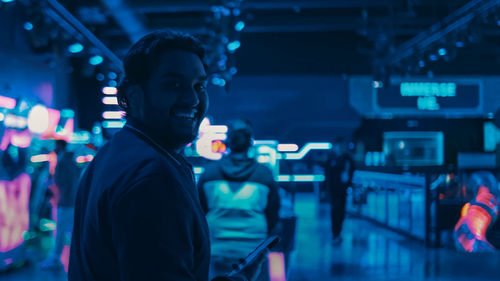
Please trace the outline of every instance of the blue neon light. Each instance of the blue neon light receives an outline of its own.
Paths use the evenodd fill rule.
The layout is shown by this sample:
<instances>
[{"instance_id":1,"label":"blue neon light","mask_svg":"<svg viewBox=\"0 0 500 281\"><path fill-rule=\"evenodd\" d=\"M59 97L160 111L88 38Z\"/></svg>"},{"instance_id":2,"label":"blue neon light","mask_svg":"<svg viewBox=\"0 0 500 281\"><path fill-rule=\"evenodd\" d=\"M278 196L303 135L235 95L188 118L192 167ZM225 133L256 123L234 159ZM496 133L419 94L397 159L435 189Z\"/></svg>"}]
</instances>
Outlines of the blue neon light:
<instances>
[{"instance_id":1,"label":"blue neon light","mask_svg":"<svg viewBox=\"0 0 500 281\"><path fill-rule=\"evenodd\" d=\"M314 175L310 174L312 175L279 175L278 178L278 182L321 182L325 180L325 176L323 175Z\"/></svg>"},{"instance_id":2,"label":"blue neon light","mask_svg":"<svg viewBox=\"0 0 500 281\"><path fill-rule=\"evenodd\" d=\"M441 48L438 50L438 54L441 56L445 56L447 54L447 50L445 48Z\"/></svg>"},{"instance_id":3,"label":"blue neon light","mask_svg":"<svg viewBox=\"0 0 500 281\"><path fill-rule=\"evenodd\" d=\"M96 76L96 79L99 81L103 81L105 78L104 74L100 73L99 72Z\"/></svg>"},{"instance_id":4,"label":"blue neon light","mask_svg":"<svg viewBox=\"0 0 500 281\"><path fill-rule=\"evenodd\" d=\"M425 67L425 62L422 60L421 59L418 63L419 67L421 68Z\"/></svg>"},{"instance_id":5,"label":"blue neon light","mask_svg":"<svg viewBox=\"0 0 500 281\"><path fill-rule=\"evenodd\" d=\"M236 40L234 41L233 41L227 44L227 49L231 52L233 52L237 50L241 45L240 41Z\"/></svg>"},{"instance_id":6,"label":"blue neon light","mask_svg":"<svg viewBox=\"0 0 500 281\"><path fill-rule=\"evenodd\" d=\"M295 153L289 153L285 154L285 159L288 160L299 160L305 157L305 156L309 151L314 149L321 150L327 150L332 148L332 144L327 142L323 143L307 143L299 152Z\"/></svg>"},{"instance_id":7,"label":"blue neon light","mask_svg":"<svg viewBox=\"0 0 500 281\"><path fill-rule=\"evenodd\" d=\"M226 84L226 80L218 77L213 77L212 80L212 84L222 87L224 87Z\"/></svg>"},{"instance_id":8,"label":"blue neon light","mask_svg":"<svg viewBox=\"0 0 500 281\"><path fill-rule=\"evenodd\" d=\"M112 80L117 78L117 74L114 72L109 72L108 77L109 79L113 79Z\"/></svg>"},{"instance_id":9,"label":"blue neon light","mask_svg":"<svg viewBox=\"0 0 500 281\"><path fill-rule=\"evenodd\" d=\"M68 51L71 53L78 53L82 51L83 51L84 47L82 44L79 43L75 43L73 44L68 47Z\"/></svg>"},{"instance_id":10,"label":"blue neon light","mask_svg":"<svg viewBox=\"0 0 500 281\"><path fill-rule=\"evenodd\" d=\"M457 86L456 83L452 83L444 82L446 83L430 82L403 82L400 86L400 90L401 96L407 96L411 97L415 96L424 97L452 97L456 96L456 90Z\"/></svg>"},{"instance_id":11,"label":"blue neon light","mask_svg":"<svg viewBox=\"0 0 500 281\"><path fill-rule=\"evenodd\" d=\"M89 58L89 63L92 65L98 65L102 63L103 61L103 57L98 55L96 55Z\"/></svg>"},{"instance_id":12,"label":"blue neon light","mask_svg":"<svg viewBox=\"0 0 500 281\"><path fill-rule=\"evenodd\" d=\"M279 152L295 152L299 149L297 144L278 144L278 148L277 146Z\"/></svg>"},{"instance_id":13,"label":"blue neon light","mask_svg":"<svg viewBox=\"0 0 500 281\"><path fill-rule=\"evenodd\" d=\"M197 175L199 175L203 173L205 169L202 167L193 167L193 172Z\"/></svg>"},{"instance_id":14,"label":"blue neon light","mask_svg":"<svg viewBox=\"0 0 500 281\"><path fill-rule=\"evenodd\" d=\"M34 27L32 23L30 22L25 22L24 25L24 29L28 31L31 31Z\"/></svg>"},{"instance_id":15,"label":"blue neon light","mask_svg":"<svg viewBox=\"0 0 500 281\"><path fill-rule=\"evenodd\" d=\"M456 43L456 47L461 48L465 46L465 45L463 41L457 41Z\"/></svg>"},{"instance_id":16,"label":"blue neon light","mask_svg":"<svg viewBox=\"0 0 500 281\"><path fill-rule=\"evenodd\" d=\"M428 96L426 97L419 97L417 101L417 105L418 109L423 110L432 110L430 111L439 110L440 108L440 106L438 102L437 103L437 98L433 96Z\"/></svg>"},{"instance_id":17,"label":"blue neon light","mask_svg":"<svg viewBox=\"0 0 500 281\"><path fill-rule=\"evenodd\" d=\"M242 21L238 21L235 25L234 27L236 31L240 32L241 31L245 28L245 23Z\"/></svg>"},{"instance_id":18,"label":"blue neon light","mask_svg":"<svg viewBox=\"0 0 500 281\"><path fill-rule=\"evenodd\" d=\"M103 128L121 128L125 125L125 121L103 121Z\"/></svg>"},{"instance_id":19,"label":"blue neon light","mask_svg":"<svg viewBox=\"0 0 500 281\"><path fill-rule=\"evenodd\" d=\"M432 55L429 55L429 59L432 61L437 61L438 57L434 54L430 54Z\"/></svg>"}]
</instances>

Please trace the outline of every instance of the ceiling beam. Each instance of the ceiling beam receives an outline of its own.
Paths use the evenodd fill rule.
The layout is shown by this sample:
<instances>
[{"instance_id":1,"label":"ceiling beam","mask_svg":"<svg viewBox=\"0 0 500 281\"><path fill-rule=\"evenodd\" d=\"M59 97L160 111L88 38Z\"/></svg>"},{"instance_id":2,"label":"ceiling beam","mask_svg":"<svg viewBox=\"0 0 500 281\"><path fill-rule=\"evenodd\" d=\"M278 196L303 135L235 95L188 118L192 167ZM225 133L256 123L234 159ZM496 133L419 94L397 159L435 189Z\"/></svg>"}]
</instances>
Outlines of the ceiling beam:
<instances>
[{"instance_id":1,"label":"ceiling beam","mask_svg":"<svg viewBox=\"0 0 500 281\"><path fill-rule=\"evenodd\" d=\"M124 30L128 36L131 42L136 42L143 36L148 33L147 29L142 23L140 19L136 16L135 11L128 6L123 0L101 0L117 23Z\"/></svg>"},{"instance_id":2,"label":"ceiling beam","mask_svg":"<svg viewBox=\"0 0 500 281\"><path fill-rule=\"evenodd\" d=\"M87 40L92 46L98 49L103 56L110 60L112 65L118 70L122 70L122 63L120 59L100 40L77 19L56 0L47 0L47 5L44 10L44 12L47 16L51 18L60 26L70 34L71 34L77 38L83 38Z\"/></svg>"},{"instance_id":3,"label":"ceiling beam","mask_svg":"<svg viewBox=\"0 0 500 281\"><path fill-rule=\"evenodd\" d=\"M380 62L383 65L395 65L419 52L425 51L436 43L446 38L446 36L464 31L471 23L474 19L487 16L497 10L500 6L500 0L471 0L463 6L439 22L433 25L426 31L422 32L399 46L395 51L390 54Z\"/></svg>"},{"instance_id":4,"label":"ceiling beam","mask_svg":"<svg viewBox=\"0 0 500 281\"><path fill-rule=\"evenodd\" d=\"M375 0L371 1L363 0L317 0L303 1L296 0L294 1L243 1L241 4L241 10L281 10L314 9L337 8L360 8L381 7L385 7L389 5L399 5L400 1L394 0ZM195 12L210 12L215 3L207 3L208 1L201 2L187 1L182 1L182 2L159 4L136 4L130 7L135 11L143 14L154 13L172 13Z\"/></svg>"}]
</instances>

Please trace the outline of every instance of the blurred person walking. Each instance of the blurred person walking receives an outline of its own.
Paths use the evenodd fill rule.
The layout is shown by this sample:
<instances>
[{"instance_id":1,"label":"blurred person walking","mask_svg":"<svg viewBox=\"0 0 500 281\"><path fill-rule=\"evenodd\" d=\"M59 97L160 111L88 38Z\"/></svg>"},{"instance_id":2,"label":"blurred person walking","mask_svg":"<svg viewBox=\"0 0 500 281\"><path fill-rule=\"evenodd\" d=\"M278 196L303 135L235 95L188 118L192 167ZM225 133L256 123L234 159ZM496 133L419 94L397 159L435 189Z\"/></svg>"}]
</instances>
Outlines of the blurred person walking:
<instances>
[{"instance_id":1,"label":"blurred person walking","mask_svg":"<svg viewBox=\"0 0 500 281\"><path fill-rule=\"evenodd\" d=\"M331 208L332 243L335 245L340 245L342 241L341 233L346 212L346 206L347 188L351 185L352 177L354 170L354 162L348 151L348 147L346 143L342 138L337 138L333 145L331 157L329 159L325 170L326 182L329 193Z\"/></svg>"},{"instance_id":2,"label":"blurred person walking","mask_svg":"<svg viewBox=\"0 0 500 281\"><path fill-rule=\"evenodd\" d=\"M249 156L249 150L253 145L253 128L248 120L239 119L229 123L227 143L230 150L230 154L214 164L207 167L205 172L200 178L198 185L201 204L206 214L211 236L212 275L218 275L230 270L232 264L238 263L239 259L243 258L273 231L279 219L280 200L278 191L279 187L275 181L270 169ZM266 280L268 274L265 266L258 280Z\"/></svg>"},{"instance_id":3,"label":"blurred person walking","mask_svg":"<svg viewBox=\"0 0 500 281\"><path fill-rule=\"evenodd\" d=\"M69 245L73 224L74 208L79 176L79 171L74 158L74 154L67 150L67 142L63 140L56 140L56 145L55 152L57 156L57 163L55 168L54 179L55 186L57 190L57 209L55 246L48 259L41 263L41 269L63 269L63 266L61 262L61 256L65 245Z\"/></svg>"}]
</instances>

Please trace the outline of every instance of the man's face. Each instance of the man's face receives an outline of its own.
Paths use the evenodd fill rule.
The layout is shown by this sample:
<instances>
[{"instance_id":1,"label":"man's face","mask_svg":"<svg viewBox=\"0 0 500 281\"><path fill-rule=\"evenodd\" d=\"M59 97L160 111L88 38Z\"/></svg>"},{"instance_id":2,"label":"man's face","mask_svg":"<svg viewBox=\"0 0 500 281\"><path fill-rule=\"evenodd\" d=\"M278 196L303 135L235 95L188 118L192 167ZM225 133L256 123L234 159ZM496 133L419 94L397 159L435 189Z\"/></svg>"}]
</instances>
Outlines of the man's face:
<instances>
[{"instance_id":1,"label":"man's face","mask_svg":"<svg viewBox=\"0 0 500 281\"><path fill-rule=\"evenodd\" d=\"M169 148L178 149L192 141L196 138L200 124L206 113L208 106L208 97L206 92L207 82L207 76L201 60L196 54L184 51L168 51L160 56L158 65L151 75L149 80L144 87L145 92L143 105L142 120L148 126L152 128L162 141L168 144Z\"/></svg>"}]
</instances>

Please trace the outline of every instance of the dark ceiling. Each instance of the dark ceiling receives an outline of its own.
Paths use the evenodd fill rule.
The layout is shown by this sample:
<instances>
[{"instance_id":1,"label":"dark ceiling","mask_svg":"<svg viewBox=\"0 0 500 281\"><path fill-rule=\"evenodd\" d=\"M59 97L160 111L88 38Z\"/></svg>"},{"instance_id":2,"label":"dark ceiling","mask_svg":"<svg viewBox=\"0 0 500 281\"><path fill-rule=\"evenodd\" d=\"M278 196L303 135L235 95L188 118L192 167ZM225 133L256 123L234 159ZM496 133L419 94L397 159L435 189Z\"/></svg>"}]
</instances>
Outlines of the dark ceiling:
<instances>
[{"instance_id":1,"label":"dark ceiling","mask_svg":"<svg viewBox=\"0 0 500 281\"><path fill-rule=\"evenodd\" d=\"M166 1L162 0L61 0L62 4L113 51L119 56L123 55L132 42L148 31L165 28L175 28L196 34L203 38L222 36L241 41L241 47L230 57L231 64L237 67L240 74L375 74L378 70L374 62L388 58L406 42L423 32L431 32L430 28L465 5L482 1L444 0L276 0L271 1L247 0ZM500 29L496 12L480 18L476 18L451 36L444 37L425 50L414 50L415 54L395 64L391 71L403 73L410 72L445 74L500 74L500 54L499 49ZM448 55L435 62L428 62L428 55L441 45L448 48ZM242 20L247 26L240 32L234 33L234 22ZM462 48L455 48L455 42L459 37L466 45ZM425 67L414 69L419 60L425 60ZM231 15L215 16L229 10Z\"/></svg>"}]
</instances>

